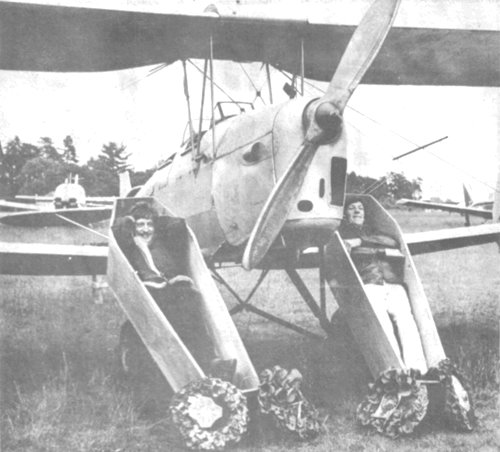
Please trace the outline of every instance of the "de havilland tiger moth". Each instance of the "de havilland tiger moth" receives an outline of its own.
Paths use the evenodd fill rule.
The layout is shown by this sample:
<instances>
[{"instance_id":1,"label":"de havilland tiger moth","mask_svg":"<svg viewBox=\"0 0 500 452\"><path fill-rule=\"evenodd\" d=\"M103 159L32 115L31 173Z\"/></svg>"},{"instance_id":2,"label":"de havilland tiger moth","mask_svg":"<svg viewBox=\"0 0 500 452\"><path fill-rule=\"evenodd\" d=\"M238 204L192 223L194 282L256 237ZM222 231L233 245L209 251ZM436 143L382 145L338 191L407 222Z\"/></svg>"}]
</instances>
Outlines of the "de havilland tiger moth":
<instances>
[{"instance_id":1,"label":"de havilland tiger moth","mask_svg":"<svg viewBox=\"0 0 500 452\"><path fill-rule=\"evenodd\" d=\"M216 264L235 263L246 269L262 269L260 283L270 270L285 270L326 333L331 329L323 290L317 303L299 275L298 268L319 268L321 283L329 286L375 379L391 368L406 370L406 365L381 328L351 257L337 231L352 195L345 193L348 142L342 114L359 83L398 85L500 86L499 31L418 26L392 27L399 0L375 0L357 27L332 22L323 24L291 19L226 16L210 12L198 15L81 7L19 2L0 2L0 71L98 72L195 59L205 60L204 79L213 91L213 61L259 62L296 74L297 78L330 82L325 94L316 99L299 95L287 102L217 120L212 116L210 129L202 131L189 119L190 136L185 145L164 163L134 197L116 199L111 224L142 199L165 216L182 217L188 226L185 244L187 270L202 294L205 319L219 356L238 361L232 384L244 391L255 391L260 382L213 279L228 285L216 271ZM119 302L171 387L177 392L207 375L194 359L141 282L110 232L109 247L0 243L2 274L37 275L106 274ZM499 241L500 195L497 191L492 224L404 235L395 220L373 197L360 196L373 226L396 238L400 244L405 285L425 356L427 370L438 368L447 360L423 287L412 259L413 255ZM453 393L457 406L451 415L459 426L469 430L472 407L457 375L446 375L446 390ZM243 301L232 313L247 310L305 335L310 332Z\"/></svg>"}]
</instances>

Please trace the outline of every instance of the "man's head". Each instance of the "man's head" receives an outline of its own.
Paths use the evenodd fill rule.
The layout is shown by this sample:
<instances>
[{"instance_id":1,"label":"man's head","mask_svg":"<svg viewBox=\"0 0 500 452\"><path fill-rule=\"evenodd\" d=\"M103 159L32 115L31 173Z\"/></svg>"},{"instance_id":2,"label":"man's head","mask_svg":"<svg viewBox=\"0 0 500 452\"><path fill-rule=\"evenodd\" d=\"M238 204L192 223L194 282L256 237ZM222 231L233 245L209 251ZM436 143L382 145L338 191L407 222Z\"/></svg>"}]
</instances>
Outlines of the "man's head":
<instances>
[{"instance_id":1,"label":"man's head","mask_svg":"<svg viewBox=\"0 0 500 452\"><path fill-rule=\"evenodd\" d=\"M349 224L353 224L357 226L363 226L365 217L365 212L363 203L359 200L353 200L346 206L345 213L346 220Z\"/></svg>"},{"instance_id":2,"label":"man's head","mask_svg":"<svg viewBox=\"0 0 500 452\"><path fill-rule=\"evenodd\" d=\"M139 202L131 209L130 214L135 220L135 235L139 237L149 244L152 240L154 235L155 228L154 227L154 222L157 215L156 211L150 206L145 202Z\"/></svg>"}]
</instances>

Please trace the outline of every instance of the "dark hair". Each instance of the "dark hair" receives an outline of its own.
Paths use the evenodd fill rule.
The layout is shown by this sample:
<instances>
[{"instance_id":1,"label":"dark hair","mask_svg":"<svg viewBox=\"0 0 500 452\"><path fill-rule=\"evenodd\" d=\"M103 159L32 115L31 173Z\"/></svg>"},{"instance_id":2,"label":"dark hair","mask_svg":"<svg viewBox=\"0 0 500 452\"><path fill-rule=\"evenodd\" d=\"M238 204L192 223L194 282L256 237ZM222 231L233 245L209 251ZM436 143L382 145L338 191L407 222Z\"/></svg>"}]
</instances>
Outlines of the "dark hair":
<instances>
[{"instance_id":1,"label":"dark hair","mask_svg":"<svg viewBox=\"0 0 500 452\"><path fill-rule=\"evenodd\" d=\"M136 221L141 218L154 219L158 216L157 212L146 202L142 201L135 204L130 210L129 215L133 217Z\"/></svg>"},{"instance_id":2,"label":"dark hair","mask_svg":"<svg viewBox=\"0 0 500 452\"><path fill-rule=\"evenodd\" d=\"M359 202L365 207L364 203L362 198L358 196L352 196L354 197L350 197L344 206L344 213L346 212L348 208L351 204Z\"/></svg>"}]
</instances>

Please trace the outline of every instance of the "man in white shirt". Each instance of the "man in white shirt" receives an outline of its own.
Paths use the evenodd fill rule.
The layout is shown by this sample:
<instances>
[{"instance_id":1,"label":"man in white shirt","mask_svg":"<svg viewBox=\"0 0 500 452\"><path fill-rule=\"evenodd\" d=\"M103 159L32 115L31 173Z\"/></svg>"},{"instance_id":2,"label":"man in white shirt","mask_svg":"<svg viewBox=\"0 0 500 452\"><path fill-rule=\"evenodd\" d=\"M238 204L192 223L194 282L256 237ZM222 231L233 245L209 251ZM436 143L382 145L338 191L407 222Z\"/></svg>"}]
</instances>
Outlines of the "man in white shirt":
<instances>
[{"instance_id":1,"label":"man in white shirt","mask_svg":"<svg viewBox=\"0 0 500 452\"><path fill-rule=\"evenodd\" d=\"M371 301L376 314L393 348L401 357L407 368L418 369L425 374L427 367L419 333L412 313L409 299L404 285L402 264L397 265L388 258L385 249L399 249L399 244L395 239L370 227L365 222L365 209L361 200L353 200L346 206L344 222L339 229L339 233L343 239L364 284L365 291Z\"/></svg>"}]
</instances>

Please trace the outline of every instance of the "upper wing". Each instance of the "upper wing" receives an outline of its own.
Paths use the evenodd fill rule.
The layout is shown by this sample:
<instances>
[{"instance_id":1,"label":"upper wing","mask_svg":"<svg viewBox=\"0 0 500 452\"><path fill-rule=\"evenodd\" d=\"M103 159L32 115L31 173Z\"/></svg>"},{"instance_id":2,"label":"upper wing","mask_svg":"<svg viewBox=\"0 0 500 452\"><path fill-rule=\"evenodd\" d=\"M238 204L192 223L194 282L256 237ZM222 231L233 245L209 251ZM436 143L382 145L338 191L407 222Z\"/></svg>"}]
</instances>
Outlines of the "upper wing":
<instances>
[{"instance_id":1,"label":"upper wing","mask_svg":"<svg viewBox=\"0 0 500 452\"><path fill-rule=\"evenodd\" d=\"M476 208L467 207L463 207L456 205L441 203L437 203L411 200L407 199L402 199L398 201L398 205L399 204L407 206L428 209L435 210L439 210L458 213L466 214L479 217L490 220L493 218L491 210L487 210Z\"/></svg>"},{"instance_id":2,"label":"upper wing","mask_svg":"<svg viewBox=\"0 0 500 452\"><path fill-rule=\"evenodd\" d=\"M453 249L477 245L494 242L500 243L500 223L495 223L476 226L447 229L423 232L405 233L404 238L412 255L422 254L426 253Z\"/></svg>"},{"instance_id":3,"label":"upper wing","mask_svg":"<svg viewBox=\"0 0 500 452\"><path fill-rule=\"evenodd\" d=\"M214 40L214 57L221 60L266 62L293 73L300 73L301 49L303 43L305 76L319 81L329 81L355 28L351 25L310 23L305 20L251 18L229 16L167 14L0 2L0 69L11 70L72 72L106 71L162 63L171 63L180 59L209 57L210 36ZM363 83L380 84L500 86L500 35L497 31L448 28L420 28L414 27L392 27L381 51L363 79Z\"/></svg>"},{"instance_id":4,"label":"upper wing","mask_svg":"<svg viewBox=\"0 0 500 452\"><path fill-rule=\"evenodd\" d=\"M106 269L108 246L42 244L34 243L22 243L0 242L0 274L15 275L92 275L106 274Z\"/></svg>"}]
</instances>

